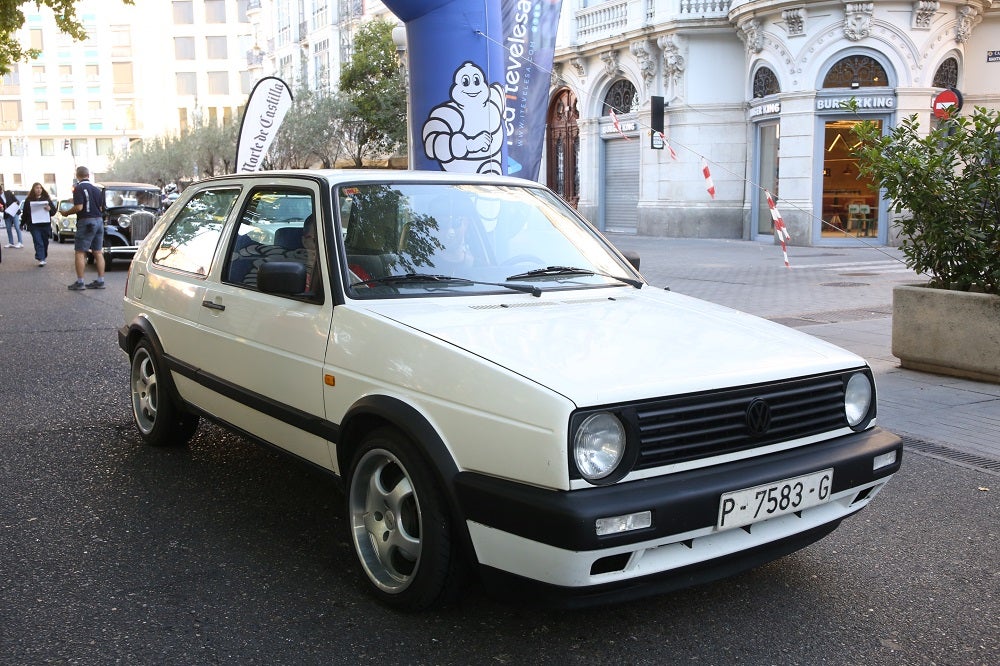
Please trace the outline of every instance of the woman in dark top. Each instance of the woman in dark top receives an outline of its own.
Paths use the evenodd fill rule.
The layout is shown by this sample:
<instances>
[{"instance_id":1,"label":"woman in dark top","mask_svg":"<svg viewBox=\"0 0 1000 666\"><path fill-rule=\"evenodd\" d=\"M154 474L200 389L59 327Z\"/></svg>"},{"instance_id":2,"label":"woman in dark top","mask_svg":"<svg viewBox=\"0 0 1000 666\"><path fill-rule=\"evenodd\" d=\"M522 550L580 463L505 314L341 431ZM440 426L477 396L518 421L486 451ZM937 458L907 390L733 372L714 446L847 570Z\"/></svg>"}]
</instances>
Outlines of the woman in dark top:
<instances>
[{"instance_id":1,"label":"woman in dark top","mask_svg":"<svg viewBox=\"0 0 1000 666\"><path fill-rule=\"evenodd\" d=\"M29 230L33 240L35 251L35 257L40 267L46 265L49 241L51 234L51 216L55 214L57 209L50 196L40 182L34 182L32 187L22 205L21 216L21 227ZM36 202L35 209L37 219L32 219L32 202ZM45 202L47 206L39 208L37 202Z\"/></svg>"}]
</instances>

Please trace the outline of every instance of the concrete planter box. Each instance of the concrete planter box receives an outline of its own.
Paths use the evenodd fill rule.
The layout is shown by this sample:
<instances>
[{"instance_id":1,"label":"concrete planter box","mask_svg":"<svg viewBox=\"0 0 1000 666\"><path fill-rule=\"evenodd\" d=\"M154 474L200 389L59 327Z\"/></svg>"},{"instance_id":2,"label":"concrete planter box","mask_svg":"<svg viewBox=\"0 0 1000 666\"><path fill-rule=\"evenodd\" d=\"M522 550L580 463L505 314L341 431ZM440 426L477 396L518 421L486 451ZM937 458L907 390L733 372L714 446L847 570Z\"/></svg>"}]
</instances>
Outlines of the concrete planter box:
<instances>
[{"instance_id":1,"label":"concrete planter box","mask_svg":"<svg viewBox=\"0 0 1000 666\"><path fill-rule=\"evenodd\" d=\"M922 371L1000 383L1000 296L932 288L922 285L899 285L893 291L892 336L892 353L900 359L902 367Z\"/></svg>"}]
</instances>

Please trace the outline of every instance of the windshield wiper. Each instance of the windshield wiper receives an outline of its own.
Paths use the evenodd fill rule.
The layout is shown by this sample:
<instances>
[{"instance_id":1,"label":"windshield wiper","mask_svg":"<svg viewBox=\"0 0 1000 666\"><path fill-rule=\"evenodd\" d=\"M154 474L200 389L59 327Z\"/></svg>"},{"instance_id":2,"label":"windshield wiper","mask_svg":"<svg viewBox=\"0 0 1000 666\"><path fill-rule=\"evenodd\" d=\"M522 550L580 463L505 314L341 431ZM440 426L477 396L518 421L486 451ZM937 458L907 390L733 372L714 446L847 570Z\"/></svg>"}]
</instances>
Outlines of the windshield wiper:
<instances>
[{"instance_id":1,"label":"windshield wiper","mask_svg":"<svg viewBox=\"0 0 1000 666\"><path fill-rule=\"evenodd\" d=\"M563 276L575 275L586 276L600 276L615 280L634 287L637 289L642 289L643 283L639 280L622 276L617 276L602 272L584 268L564 266L548 266L548 267L536 269L513 275L506 278L508 280L520 280L538 277Z\"/></svg>"},{"instance_id":2,"label":"windshield wiper","mask_svg":"<svg viewBox=\"0 0 1000 666\"><path fill-rule=\"evenodd\" d=\"M351 287L378 285L385 285L390 286L395 284L412 283L427 283L461 285L478 285L495 286L530 294L538 298L542 294L542 290L536 286L528 285L476 281L465 278L436 274L408 273L400 275L388 275L359 282L353 283Z\"/></svg>"}]
</instances>

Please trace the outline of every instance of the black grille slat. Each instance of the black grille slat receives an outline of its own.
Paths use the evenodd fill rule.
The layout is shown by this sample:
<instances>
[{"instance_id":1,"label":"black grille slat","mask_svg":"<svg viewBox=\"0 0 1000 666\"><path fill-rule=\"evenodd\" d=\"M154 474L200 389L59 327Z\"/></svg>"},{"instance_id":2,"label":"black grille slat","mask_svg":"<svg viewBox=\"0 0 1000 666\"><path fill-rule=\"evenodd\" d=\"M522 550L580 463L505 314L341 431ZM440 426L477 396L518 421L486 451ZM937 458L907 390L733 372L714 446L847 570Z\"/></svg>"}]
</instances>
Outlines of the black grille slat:
<instances>
[{"instance_id":1,"label":"black grille slat","mask_svg":"<svg viewBox=\"0 0 1000 666\"><path fill-rule=\"evenodd\" d=\"M156 216L151 213L143 211L138 211L130 215L131 229L131 235L132 243L135 244L146 237L152 229L156 221Z\"/></svg>"},{"instance_id":2,"label":"black grille slat","mask_svg":"<svg viewBox=\"0 0 1000 666\"><path fill-rule=\"evenodd\" d=\"M851 373L836 373L781 382L770 385L756 385L717 392L663 399L630 406L641 445L636 470L740 451L826 432L847 426L843 410L844 376ZM746 409L753 399L764 400L771 408L771 422L767 432L757 438L751 435L746 424Z\"/></svg>"}]
</instances>

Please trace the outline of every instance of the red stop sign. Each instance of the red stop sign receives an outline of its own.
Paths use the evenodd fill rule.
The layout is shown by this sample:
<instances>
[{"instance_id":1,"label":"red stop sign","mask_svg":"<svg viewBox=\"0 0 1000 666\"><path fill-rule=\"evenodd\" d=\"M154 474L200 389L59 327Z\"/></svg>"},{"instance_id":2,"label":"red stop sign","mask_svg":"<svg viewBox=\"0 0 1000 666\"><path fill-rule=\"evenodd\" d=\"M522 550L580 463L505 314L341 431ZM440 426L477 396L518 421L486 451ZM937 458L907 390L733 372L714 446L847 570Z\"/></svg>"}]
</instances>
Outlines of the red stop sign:
<instances>
[{"instance_id":1,"label":"red stop sign","mask_svg":"<svg viewBox=\"0 0 1000 666\"><path fill-rule=\"evenodd\" d=\"M934 116L939 119L946 119L958 113L962 105L962 101L961 94L952 87L943 91L934 97L932 108Z\"/></svg>"}]
</instances>

